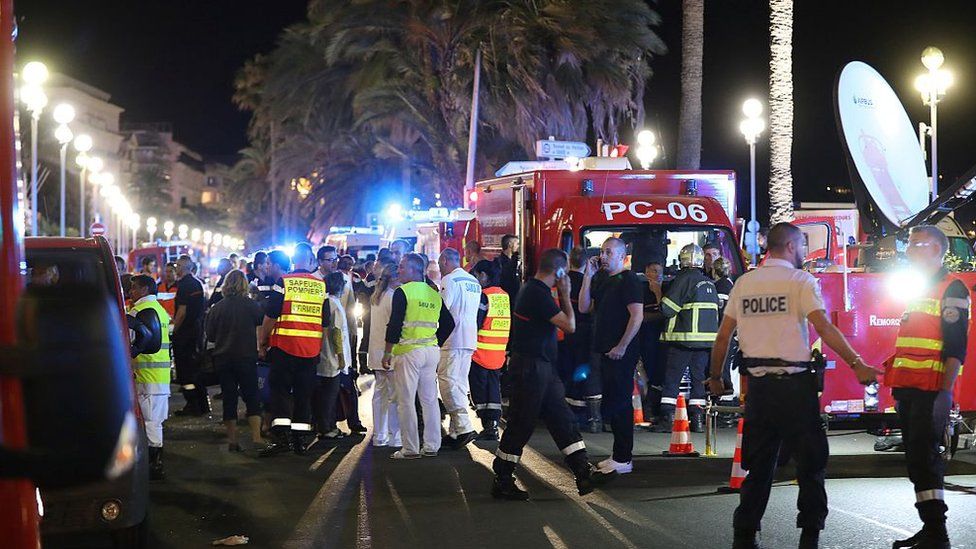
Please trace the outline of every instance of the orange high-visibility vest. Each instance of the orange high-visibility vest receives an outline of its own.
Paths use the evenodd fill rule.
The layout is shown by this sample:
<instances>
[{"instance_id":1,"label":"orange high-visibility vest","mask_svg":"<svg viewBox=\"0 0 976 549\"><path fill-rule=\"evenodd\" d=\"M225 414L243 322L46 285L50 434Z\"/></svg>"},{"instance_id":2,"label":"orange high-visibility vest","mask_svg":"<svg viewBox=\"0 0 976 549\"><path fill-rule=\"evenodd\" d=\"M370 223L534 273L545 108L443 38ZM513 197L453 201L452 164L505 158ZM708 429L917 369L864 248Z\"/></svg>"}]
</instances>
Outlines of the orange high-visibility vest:
<instances>
[{"instance_id":1,"label":"orange high-visibility vest","mask_svg":"<svg viewBox=\"0 0 976 549\"><path fill-rule=\"evenodd\" d=\"M911 302L908 306L899 328L895 352L890 369L886 372L885 381L889 387L915 388L928 391L937 391L941 389L944 374L942 329L941 325L943 296L947 288L956 278L948 274L943 281L936 285L925 295Z\"/></svg>"},{"instance_id":2,"label":"orange high-visibility vest","mask_svg":"<svg viewBox=\"0 0 976 549\"><path fill-rule=\"evenodd\" d=\"M158 288L157 297L158 302L170 316L171 318L175 318L175 310L176 308L175 301L177 289L177 285L167 286L164 284L160 284Z\"/></svg>"},{"instance_id":3,"label":"orange high-visibility vest","mask_svg":"<svg viewBox=\"0 0 976 549\"><path fill-rule=\"evenodd\" d=\"M323 337L323 307L326 297L326 290L324 281L318 279L310 273L290 273L283 277L284 288L274 290L285 292L281 314L277 319L270 338L270 345L296 357L309 358L318 356L321 350L321 341Z\"/></svg>"},{"instance_id":4,"label":"orange high-visibility vest","mask_svg":"<svg viewBox=\"0 0 976 549\"><path fill-rule=\"evenodd\" d=\"M484 294L488 296L488 312L480 329L477 334L477 347L472 357L472 361L485 368L491 370L498 370L504 365L506 348L509 338L511 323L511 309L510 296L499 287L490 287L483 290Z\"/></svg>"}]
</instances>

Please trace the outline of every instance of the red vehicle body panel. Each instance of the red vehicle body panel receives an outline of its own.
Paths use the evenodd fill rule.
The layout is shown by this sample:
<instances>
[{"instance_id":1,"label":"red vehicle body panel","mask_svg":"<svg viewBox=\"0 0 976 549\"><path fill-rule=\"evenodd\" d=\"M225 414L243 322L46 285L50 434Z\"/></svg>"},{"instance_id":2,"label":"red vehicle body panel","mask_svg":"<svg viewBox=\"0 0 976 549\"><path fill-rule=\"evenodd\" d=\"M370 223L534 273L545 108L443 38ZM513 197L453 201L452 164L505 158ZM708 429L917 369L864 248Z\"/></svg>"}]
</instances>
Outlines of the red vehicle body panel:
<instances>
[{"instance_id":1,"label":"red vehicle body panel","mask_svg":"<svg viewBox=\"0 0 976 549\"><path fill-rule=\"evenodd\" d=\"M478 182L476 186L479 197L476 207L476 229L467 228L466 239L479 238L488 256L500 253L502 236L515 233L515 193L513 185L525 184L525 273L528 277L534 272L537 259L542 250L555 247L565 248L567 233L572 235L572 243L579 243L581 230L586 227L660 224L723 227L734 233L735 203L735 173L730 171L622 171L589 170L585 171L537 171ZM694 204L704 212L704 219L699 215L697 220L688 215L688 208ZM671 203L684 205L685 217L672 215L682 211L680 207L668 210Z\"/></svg>"}]
</instances>

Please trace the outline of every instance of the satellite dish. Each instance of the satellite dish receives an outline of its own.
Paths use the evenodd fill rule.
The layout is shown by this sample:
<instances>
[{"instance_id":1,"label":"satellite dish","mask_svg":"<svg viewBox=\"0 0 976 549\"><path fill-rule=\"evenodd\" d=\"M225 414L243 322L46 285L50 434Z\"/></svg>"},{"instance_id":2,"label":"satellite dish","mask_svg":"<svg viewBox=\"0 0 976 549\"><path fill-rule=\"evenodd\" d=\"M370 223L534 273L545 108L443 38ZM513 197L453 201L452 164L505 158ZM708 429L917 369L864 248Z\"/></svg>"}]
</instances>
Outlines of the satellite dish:
<instances>
[{"instance_id":1,"label":"satellite dish","mask_svg":"<svg viewBox=\"0 0 976 549\"><path fill-rule=\"evenodd\" d=\"M929 180L915 129L902 104L891 87L875 69L863 62L855 61L844 66L838 77L835 92L835 106L841 139L846 149L857 201L862 204L861 210L871 225L882 232L904 228L909 220L929 205Z\"/></svg>"}]
</instances>

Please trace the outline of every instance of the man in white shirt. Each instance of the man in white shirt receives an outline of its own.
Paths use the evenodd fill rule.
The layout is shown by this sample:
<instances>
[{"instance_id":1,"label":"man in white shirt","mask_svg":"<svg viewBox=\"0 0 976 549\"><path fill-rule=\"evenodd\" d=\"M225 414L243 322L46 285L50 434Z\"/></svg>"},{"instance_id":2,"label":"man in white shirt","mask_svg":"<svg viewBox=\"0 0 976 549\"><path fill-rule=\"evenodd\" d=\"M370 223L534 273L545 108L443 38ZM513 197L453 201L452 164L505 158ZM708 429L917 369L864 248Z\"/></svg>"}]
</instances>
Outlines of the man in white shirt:
<instances>
[{"instance_id":1,"label":"man in white shirt","mask_svg":"<svg viewBox=\"0 0 976 549\"><path fill-rule=\"evenodd\" d=\"M438 262L442 275L440 291L444 305L450 311L455 323L455 329L441 348L438 369L438 381L441 397L450 418L448 445L460 449L477 437L468 413L469 374L472 356L477 346L477 318L481 295L481 285L475 277L461 268L461 257L457 250L447 248L441 252Z\"/></svg>"}]
</instances>

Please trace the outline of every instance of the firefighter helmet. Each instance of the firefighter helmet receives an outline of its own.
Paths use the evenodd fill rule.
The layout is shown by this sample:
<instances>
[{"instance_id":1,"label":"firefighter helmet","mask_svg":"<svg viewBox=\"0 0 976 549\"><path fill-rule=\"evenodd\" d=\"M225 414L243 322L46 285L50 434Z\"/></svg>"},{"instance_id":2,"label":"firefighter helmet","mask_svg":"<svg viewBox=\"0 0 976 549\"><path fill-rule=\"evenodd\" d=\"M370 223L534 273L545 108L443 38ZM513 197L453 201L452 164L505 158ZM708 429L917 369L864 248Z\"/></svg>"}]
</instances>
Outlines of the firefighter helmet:
<instances>
[{"instance_id":1,"label":"firefighter helmet","mask_svg":"<svg viewBox=\"0 0 976 549\"><path fill-rule=\"evenodd\" d=\"M704 264L704 253L701 247L696 244L690 244L683 246L679 253L679 264L680 268L685 268L692 267L701 268Z\"/></svg>"}]
</instances>

